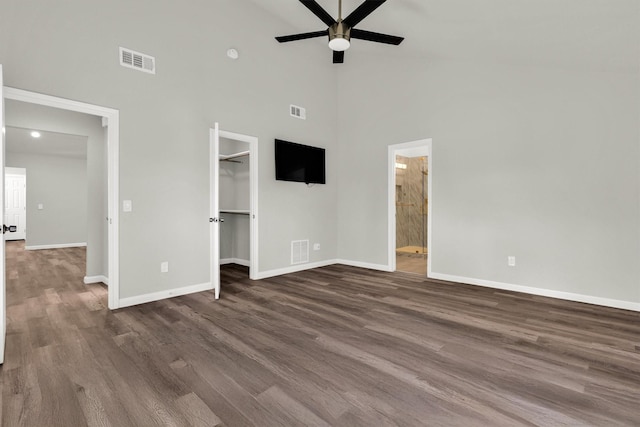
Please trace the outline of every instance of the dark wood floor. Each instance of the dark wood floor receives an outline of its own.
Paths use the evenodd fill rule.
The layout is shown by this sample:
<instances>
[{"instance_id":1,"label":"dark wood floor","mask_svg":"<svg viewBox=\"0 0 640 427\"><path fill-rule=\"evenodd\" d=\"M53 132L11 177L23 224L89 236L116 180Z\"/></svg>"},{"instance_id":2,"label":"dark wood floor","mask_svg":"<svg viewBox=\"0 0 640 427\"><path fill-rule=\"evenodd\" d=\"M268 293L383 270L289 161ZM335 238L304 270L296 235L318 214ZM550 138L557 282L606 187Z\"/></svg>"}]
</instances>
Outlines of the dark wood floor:
<instances>
[{"instance_id":1,"label":"dark wood floor","mask_svg":"<svg viewBox=\"0 0 640 427\"><path fill-rule=\"evenodd\" d=\"M418 275L381 273L348 267L332 266L262 281L249 281L245 268L229 266L222 271L222 299L214 302L213 293L202 293L110 312L106 309L107 293L102 285L82 285L84 254L82 248L24 252L20 243L8 243L7 272L8 321L5 364L1 369L2 422L6 426L148 426L152 425L301 426L442 426L592 425L597 426L640 425L640 314L483 288L423 280Z\"/></svg>"}]
</instances>

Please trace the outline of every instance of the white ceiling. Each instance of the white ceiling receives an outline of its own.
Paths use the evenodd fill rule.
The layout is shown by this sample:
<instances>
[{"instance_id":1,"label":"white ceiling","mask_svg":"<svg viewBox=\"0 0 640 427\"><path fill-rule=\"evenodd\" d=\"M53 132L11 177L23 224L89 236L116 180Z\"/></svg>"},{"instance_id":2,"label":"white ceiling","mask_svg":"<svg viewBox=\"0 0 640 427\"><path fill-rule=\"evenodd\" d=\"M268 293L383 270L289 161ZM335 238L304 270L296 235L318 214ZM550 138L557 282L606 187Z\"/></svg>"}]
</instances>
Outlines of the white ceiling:
<instances>
[{"instance_id":1,"label":"white ceiling","mask_svg":"<svg viewBox=\"0 0 640 427\"><path fill-rule=\"evenodd\" d=\"M640 68L640 0L389 0L355 27L361 29L404 36L406 40L397 47L357 40L352 43L351 49L371 54L420 56L437 59L441 58L543 66L584 67L592 69L604 69L636 71ZM251 0L258 6L283 20L278 33L265 35L270 37L325 29L325 25L297 0ZM338 0L316 0L330 14L337 17ZM343 0L343 18L360 4L362 0ZM291 43L306 43L311 48L327 48L325 39L312 39Z\"/></svg>"},{"instance_id":2,"label":"white ceiling","mask_svg":"<svg viewBox=\"0 0 640 427\"><path fill-rule=\"evenodd\" d=\"M6 126L6 152L46 155L52 155L77 158L86 158L87 152L87 143L88 137L84 136L74 135L45 131L37 129L25 129L16 127ZM33 138L30 133L35 130L41 132L41 138Z\"/></svg>"}]
</instances>

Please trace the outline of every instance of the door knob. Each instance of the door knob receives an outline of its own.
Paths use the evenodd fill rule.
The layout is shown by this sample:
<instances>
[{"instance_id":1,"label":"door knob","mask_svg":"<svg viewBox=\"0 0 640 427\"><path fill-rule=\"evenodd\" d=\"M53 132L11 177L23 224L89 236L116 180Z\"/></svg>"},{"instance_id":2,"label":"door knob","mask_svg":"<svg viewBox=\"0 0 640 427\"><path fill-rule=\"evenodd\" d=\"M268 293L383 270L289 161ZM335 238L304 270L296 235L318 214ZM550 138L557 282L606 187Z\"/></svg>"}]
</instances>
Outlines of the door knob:
<instances>
[{"instance_id":1,"label":"door knob","mask_svg":"<svg viewBox=\"0 0 640 427\"><path fill-rule=\"evenodd\" d=\"M4 235L7 231L12 232L16 232L17 230L17 226L14 225L8 226L4 224L3 223L2 232Z\"/></svg>"}]
</instances>

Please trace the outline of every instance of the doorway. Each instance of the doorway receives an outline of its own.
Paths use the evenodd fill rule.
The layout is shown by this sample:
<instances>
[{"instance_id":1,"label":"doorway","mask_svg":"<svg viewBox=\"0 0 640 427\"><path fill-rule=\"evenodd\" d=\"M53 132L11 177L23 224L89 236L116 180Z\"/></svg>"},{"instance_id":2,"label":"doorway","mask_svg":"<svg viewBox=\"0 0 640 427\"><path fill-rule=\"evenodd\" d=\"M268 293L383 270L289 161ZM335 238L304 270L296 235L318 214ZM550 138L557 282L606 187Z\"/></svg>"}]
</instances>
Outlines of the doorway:
<instances>
[{"instance_id":1,"label":"doorway","mask_svg":"<svg viewBox=\"0 0 640 427\"><path fill-rule=\"evenodd\" d=\"M106 251L107 277L101 276L85 277L85 283L92 283L96 281L108 282L108 305L110 309L119 308L119 261L118 214L118 171L119 125L119 112L113 109L51 96L3 86L3 96L4 100L16 101L41 107L50 107L59 111L71 111L101 118L102 128L101 132L102 150L106 152L106 193L107 215L99 215L106 231L107 246ZM6 157L2 156L2 165L6 166ZM5 110L9 113L11 106L7 103ZM2 288L4 289L4 277L2 277ZM0 320L4 322L4 315ZM2 301L3 307L6 301Z\"/></svg>"},{"instance_id":2,"label":"doorway","mask_svg":"<svg viewBox=\"0 0 640 427\"><path fill-rule=\"evenodd\" d=\"M388 154L389 166L389 199L388 203L389 215L389 236L388 245L390 270L417 274L428 277L430 273L431 221L431 192L432 170L431 139L427 139L389 146Z\"/></svg>"},{"instance_id":3,"label":"doorway","mask_svg":"<svg viewBox=\"0 0 640 427\"><path fill-rule=\"evenodd\" d=\"M217 123L210 131L210 201L211 283L217 300L220 294L220 264L235 264L239 266L249 267L249 279L256 280L258 272L258 147L258 138L252 136L220 130Z\"/></svg>"}]
</instances>

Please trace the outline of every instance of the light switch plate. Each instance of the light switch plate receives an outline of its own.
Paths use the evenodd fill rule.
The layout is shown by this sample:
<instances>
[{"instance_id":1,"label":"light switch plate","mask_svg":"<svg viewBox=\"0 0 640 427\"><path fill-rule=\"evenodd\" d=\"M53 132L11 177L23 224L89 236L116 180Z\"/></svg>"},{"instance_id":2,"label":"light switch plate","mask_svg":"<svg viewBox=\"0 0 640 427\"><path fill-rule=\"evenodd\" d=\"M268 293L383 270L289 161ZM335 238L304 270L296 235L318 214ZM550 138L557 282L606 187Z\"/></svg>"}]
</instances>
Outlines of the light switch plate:
<instances>
[{"instance_id":1,"label":"light switch plate","mask_svg":"<svg viewBox=\"0 0 640 427\"><path fill-rule=\"evenodd\" d=\"M132 210L132 201L130 200L124 200L123 203L123 212L131 212Z\"/></svg>"}]
</instances>

